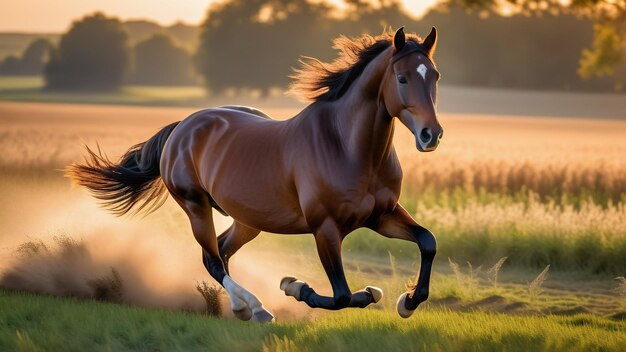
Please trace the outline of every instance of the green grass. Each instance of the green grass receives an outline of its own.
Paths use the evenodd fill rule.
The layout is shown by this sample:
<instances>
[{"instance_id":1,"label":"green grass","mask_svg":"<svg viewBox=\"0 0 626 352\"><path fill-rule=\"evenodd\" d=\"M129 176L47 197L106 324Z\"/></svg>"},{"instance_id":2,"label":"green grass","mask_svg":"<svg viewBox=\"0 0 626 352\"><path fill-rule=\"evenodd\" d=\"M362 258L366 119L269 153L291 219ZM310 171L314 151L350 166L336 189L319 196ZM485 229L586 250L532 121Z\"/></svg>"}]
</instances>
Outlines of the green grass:
<instances>
[{"instance_id":1,"label":"green grass","mask_svg":"<svg viewBox=\"0 0 626 352\"><path fill-rule=\"evenodd\" d=\"M442 310L419 310L411 319L403 320L393 312L370 309L362 310L347 310L326 314L312 321L282 322L267 325L201 316L187 313L153 310L95 302L37 296L0 291L0 350L29 351L60 351L159 350L325 351L357 350L362 351L398 350L457 351L553 351L557 350L578 351L620 351L626 343L626 322L586 315L566 316L514 316L479 312L459 313Z\"/></svg>"},{"instance_id":2,"label":"green grass","mask_svg":"<svg viewBox=\"0 0 626 352\"><path fill-rule=\"evenodd\" d=\"M442 306L457 311L472 309L515 314L522 312L548 314L571 314L577 311L602 316L620 315L626 313L626 285L610 274L597 274L581 271L555 271L551 265L546 281L540 286L540 292L534 296L530 292L530 284L544 268L536 269L507 264L507 259L499 270L495 283L493 272L489 271L497 261L483 261L482 266L474 262L471 272L468 263L452 258L459 266L458 272L454 272L446 257L438 256L435 260L431 280L429 306L434 307ZM379 286L384 292L385 298L377 305L391 311L395 309L395 299L405 291L407 281L414 279L419 267L418 261L419 255L416 246L405 245L406 257L397 257L381 251L371 254L343 249L343 263L349 285L353 290L370 285ZM282 258L291 258L292 265L302 269L294 275L304 280L313 277L325 277L323 271L318 266L313 239L309 236L279 236L263 234L258 239L247 245L248 249L260 253L271 251Z\"/></svg>"},{"instance_id":3,"label":"green grass","mask_svg":"<svg viewBox=\"0 0 626 352\"><path fill-rule=\"evenodd\" d=\"M0 76L0 92L12 90L28 90L39 89L43 87L44 82L42 76ZM0 94L0 97L4 98L4 94Z\"/></svg>"},{"instance_id":4,"label":"green grass","mask_svg":"<svg viewBox=\"0 0 626 352\"><path fill-rule=\"evenodd\" d=\"M0 78L0 100L27 102L45 102L91 104L134 105L169 106L197 105L202 106L207 99L204 88L200 86L167 87L155 86L124 86L119 91L111 92L74 92L48 91L44 90L44 81L42 76L5 76Z\"/></svg>"},{"instance_id":5,"label":"green grass","mask_svg":"<svg viewBox=\"0 0 626 352\"><path fill-rule=\"evenodd\" d=\"M626 269L626 203L600 205L591 200L586 201L578 199L576 203L559 205L552 202L543 201L532 195L472 194L459 190L455 192L429 192L417 197L405 196L401 202L420 224L431 230L438 238L438 256L444 259L450 257L462 263L469 261L477 265L492 263L505 256L509 257L507 265L538 269L550 264L553 270L584 271L591 273L603 273L615 276L622 275ZM403 241L384 238L367 229L359 229L346 238L344 249L352 252L385 255L387 251L400 258L415 258L415 248Z\"/></svg>"},{"instance_id":6,"label":"green grass","mask_svg":"<svg viewBox=\"0 0 626 352\"><path fill-rule=\"evenodd\" d=\"M269 97L262 99L253 91L243 92L235 96L228 95L220 96L208 96L205 88L199 85L183 86L160 86L126 85L116 91L106 92L72 91L49 91L44 89L45 82L42 76L0 76L0 101L58 103L116 105L147 106L169 106L202 107L238 104L242 105L258 105L262 100L265 106L272 107L301 107L300 103L293 99L287 97L283 94L272 93Z\"/></svg>"},{"instance_id":7,"label":"green grass","mask_svg":"<svg viewBox=\"0 0 626 352\"><path fill-rule=\"evenodd\" d=\"M550 263L552 271L578 272L593 275L600 274L611 278L626 273L626 202L605 206L577 198L576 203L560 205L543 201L533 195L472 194L462 191L448 193L431 191L418 197L407 195L400 202L419 223L433 232L438 240L438 259L446 263L448 257L464 265L468 261L475 265L491 265L504 256L509 257L505 266L540 270ZM388 253L399 259L415 259L419 256L417 246L402 240L388 239L368 229L361 228L348 235L343 245L343 253L383 258L388 258ZM314 247L314 242L304 239L283 241L287 245L301 250Z\"/></svg>"}]
</instances>

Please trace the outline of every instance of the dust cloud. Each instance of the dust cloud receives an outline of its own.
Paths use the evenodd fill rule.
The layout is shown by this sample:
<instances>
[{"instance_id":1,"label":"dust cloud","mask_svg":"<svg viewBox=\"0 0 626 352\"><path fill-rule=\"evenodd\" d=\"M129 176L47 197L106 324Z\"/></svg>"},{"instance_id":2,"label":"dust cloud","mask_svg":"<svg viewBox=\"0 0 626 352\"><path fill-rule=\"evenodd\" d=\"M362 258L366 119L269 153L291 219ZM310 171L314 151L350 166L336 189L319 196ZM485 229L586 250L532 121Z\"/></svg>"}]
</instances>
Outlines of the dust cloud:
<instances>
[{"instance_id":1,"label":"dust cloud","mask_svg":"<svg viewBox=\"0 0 626 352\"><path fill-rule=\"evenodd\" d=\"M192 236L185 214L170 201L161 209L145 218L115 218L96 206L94 200L81 191L72 188L61 202L57 197L43 195L41 199L51 203L29 208L28 216L34 218L32 223L25 217L18 220L2 234L3 246L0 250L0 286L9 289L58 296L105 300L144 307L201 312L207 311L205 300L195 287L204 281L211 285L218 285L204 269L201 260L201 249ZM317 259L283 249L279 252L251 244L239 251L231 260L230 271L234 279L261 299L266 307L280 320L309 318L313 311L303 303L297 302L279 290L280 279L287 275L303 275L319 280L308 281L324 287L329 285L323 280ZM214 217L218 234L230 226L231 220L216 213ZM220 295L220 306L224 316L232 317L227 296L223 290ZM30 196L23 199L12 199L16 211L28 207ZM262 234L256 241L260 241L273 235ZM51 204L54 198L58 204Z\"/></svg>"}]
</instances>

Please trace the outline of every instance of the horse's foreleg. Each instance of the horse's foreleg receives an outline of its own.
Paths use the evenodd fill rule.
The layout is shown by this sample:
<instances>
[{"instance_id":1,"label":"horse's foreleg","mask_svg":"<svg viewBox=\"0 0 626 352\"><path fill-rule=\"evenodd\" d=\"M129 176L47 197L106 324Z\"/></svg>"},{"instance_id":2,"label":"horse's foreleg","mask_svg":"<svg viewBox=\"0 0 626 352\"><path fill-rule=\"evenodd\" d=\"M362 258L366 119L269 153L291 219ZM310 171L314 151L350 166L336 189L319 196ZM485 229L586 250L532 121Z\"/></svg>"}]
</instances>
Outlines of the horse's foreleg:
<instances>
[{"instance_id":1,"label":"horse's foreleg","mask_svg":"<svg viewBox=\"0 0 626 352\"><path fill-rule=\"evenodd\" d=\"M428 230L421 226L398 204L395 209L391 214L382 216L379 221L375 226L371 226L371 229L386 237L408 240L417 244L419 248L421 256L421 263L419 272L417 276L417 283L413 290L403 294L399 297L397 306L398 312L403 318L408 318L418 306L419 304L427 299L429 294L429 286L432 263L436 254L436 240L433 234Z\"/></svg>"},{"instance_id":2,"label":"horse's foreleg","mask_svg":"<svg viewBox=\"0 0 626 352\"><path fill-rule=\"evenodd\" d=\"M358 307L362 308L372 303L378 302L382 296L382 291L374 287L368 287L364 290L351 293L343 269L341 254L341 245L342 237L333 221L327 221L320 228L315 235L316 243L319 256L332 287L333 291L333 297L323 296L318 294L307 284L292 277L287 277L281 280L280 288L284 291L286 295L292 296L299 301L303 301L313 308L320 308L332 310L336 310L348 307Z\"/></svg>"}]
</instances>

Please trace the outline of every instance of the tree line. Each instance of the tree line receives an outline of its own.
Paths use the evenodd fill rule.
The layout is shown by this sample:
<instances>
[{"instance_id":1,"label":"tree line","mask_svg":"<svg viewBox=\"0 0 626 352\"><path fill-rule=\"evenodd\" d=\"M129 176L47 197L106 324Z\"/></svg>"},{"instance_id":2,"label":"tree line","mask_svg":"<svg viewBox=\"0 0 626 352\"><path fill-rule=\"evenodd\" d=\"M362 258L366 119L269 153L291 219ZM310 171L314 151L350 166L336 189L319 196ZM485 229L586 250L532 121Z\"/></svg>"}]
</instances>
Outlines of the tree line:
<instances>
[{"instance_id":1,"label":"tree line","mask_svg":"<svg viewBox=\"0 0 626 352\"><path fill-rule=\"evenodd\" d=\"M11 55L0 62L0 75L32 75L43 74L46 80L46 88L53 90L109 90L116 89L123 84L162 85L185 85L196 84L198 80L192 66L191 53L185 40L189 36L187 26L175 25L167 29L168 34L154 23L135 21L124 23L100 13L87 16L73 23L69 31L62 35L57 45L45 38L37 38L30 43L21 56Z\"/></svg>"},{"instance_id":2,"label":"tree line","mask_svg":"<svg viewBox=\"0 0 626 352\"><path fill-rule=\"evenodd\" d=\"M284 89L290 82L289 76L301 55L333 60L332 39L340 35L356 36L364 32L376 35L386 28L404 25L407 30L425 34L433 24L441 30L436 60L446 84L533 89L567 90L620 91L626 82L626 68L618 50L623 44L611 29L592 16L584 16L578 11L555 0L518 0L513 3L523 7L507 15L490 0L449 0L440 4L418 20L411 18L396 0L374 2L362 0L347 0L345 14L337 14L336 9L322 2L313 3L306 0L232 0L211 5L201 26L196 48L191 50L165 34L157 34L131 46L128 35L119 20L100 13L89 15L75 22L55 46L46 43L46 50L30 50L42 55L31 54L12 59L12 64L37 61L44 74L48 89L115 89L124 83L174 85L193 84L201 80L209 92L220 94L229 90L252 89L265 92L274 87ZM25 59L36 55L39 60Z\"/></svg>"}]
</instances>

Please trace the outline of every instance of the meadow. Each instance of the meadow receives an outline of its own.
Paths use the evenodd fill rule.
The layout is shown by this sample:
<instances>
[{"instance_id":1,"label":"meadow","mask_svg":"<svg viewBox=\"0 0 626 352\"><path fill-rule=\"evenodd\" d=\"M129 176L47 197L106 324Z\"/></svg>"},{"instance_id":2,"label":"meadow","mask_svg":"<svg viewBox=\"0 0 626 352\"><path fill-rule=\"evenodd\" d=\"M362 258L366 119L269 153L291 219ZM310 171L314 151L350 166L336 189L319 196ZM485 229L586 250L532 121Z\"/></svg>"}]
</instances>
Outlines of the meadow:
<instances>
[{"instance_id":1,"label":"meadow","mask_svg":"<svg viewBox=\"0 0 626 352\"><path fill-rule=\"evenodd\" d=\"M113 159L169 122L179 120L198 109L190 107L114 106L122 102L101 97L103 105L77 104L80 94L64 104L0 102L0 237L4 292L0 292L3 309L0 313L0 349L113 349L157 350L220 349L237 345L240 349L276 351L399 348L411 350L619 350L626 342L626 282L615 279L626 274L626 120L555 116L459 113L453 110L439 115L446 133L436 153L419 154L408 131L398 124L395 143L405 176L401 203L417 220L437 234L439 247L433 276L431 299L409 320L402 320L395 314L395 300L418 269L418 248L405 242L386 239L366 230L356 230L344 243L345 265L350 284L355 289L371 284L383 287L386 296L378 306L364 311L318 312L284 296L278 289L279 278L292 273L328 293L328 284L315 252L312 236L279 236L264 233L233 257L233 275L258 295L278 317L279 323L265 327L231 320L226 308L222 319L202 316L204 302L193 284L208 279L184 214L170 199L161 210L142 219L113 217L100 209L84 190L72 186L61 170L69 163L81 160L82 144L98 145ZM93 302L98 297L89 282L109 276L114 268L124 285L122 305ZM259 107L277 118L287 118L299 111L295 102L259 101ZM12 290L83 299L62 299L37 296ZM217 229L228 227L228 218L218 218ZM236 97L219 103L237 103Z\"/></svg>"},{"instance_id":2,"label":"meadow","mask_svg":"<svg viewBox=\"0 0 626 352\"><path fill-rule=\"evenodd\" d=\"M517 316L479 312L465 313L437 310L422 311L410 321L400 320L389 312L373 310L336 312L317 319L314 324L304 321L261 325L233 320L210 318L186 313L151 310L94 302L26 295L16 295L0 290L0 300L14 309L0 311L0 349L26 351L49 350L90 350L97 351L120 350L215 351L231 350L242 351L344 351L348 350L371 351L381 350L432 351L553 351L557 350L578 351L620 351L626 338L626 327L623 323L590 316L559 317Z\"/></svg>"}]
</instances>

